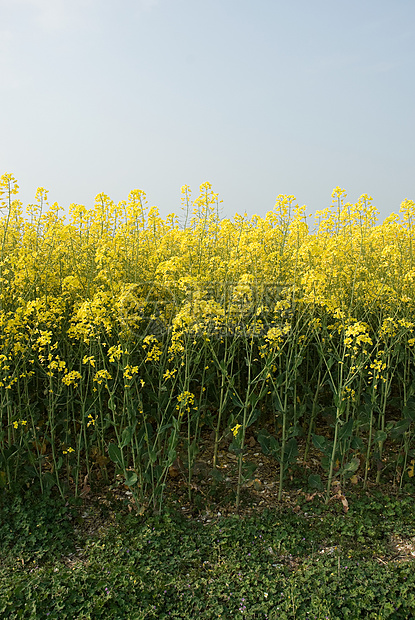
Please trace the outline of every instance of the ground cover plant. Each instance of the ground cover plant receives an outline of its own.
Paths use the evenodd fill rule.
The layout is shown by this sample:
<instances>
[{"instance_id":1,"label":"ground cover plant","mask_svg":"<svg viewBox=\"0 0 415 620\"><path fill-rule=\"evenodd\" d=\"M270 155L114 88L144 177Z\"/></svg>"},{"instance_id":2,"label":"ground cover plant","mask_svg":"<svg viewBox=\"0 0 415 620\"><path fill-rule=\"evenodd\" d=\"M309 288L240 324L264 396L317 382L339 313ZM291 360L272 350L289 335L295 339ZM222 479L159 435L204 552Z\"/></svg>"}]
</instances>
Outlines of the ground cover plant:
<instances>
[{"instance_id":1,"label":"ground cover plant","mask_svg":"<svg viewBox=\"0 0 415 620\"><path fill-rule=\"evenodd\" d=\"M0 490L3 504L14 507L2 520L4 545L13 547L13 531L25 532L21 552L37 548L39 562L49 545L47 535L43 543L17 498L35 490L46 506L51 494L60 496L56 518L64 533L71 522L69 501L84 501L104 488L128 492L128 504L136 519L165 514L167 501L186 502L197 515L221 498L241 514L251 491L264 494L256 504L282 505L286 496L297 491L335 504L349 516L351 494L383 487L402 494L413 494L415 457L414 298L415 268L412 249L415 230L415 202L405 199L400 211L379 224L371 198L364 194L355 204L347 203L345 190L334 188L331 206L315 214L315 227L309 227L304 208L297 205L293 196L278 196L275 208L263 217L236 215L232 220L220 218L219 199L207 182L193 201L189 186L182 187L183 215L160 218L156 207L148 208L143 190L133 190L126 201L115 204L104 194L98 194L93 208L72 204L67 219L57 203L48 205L46 189L38 188L34 203L23 210L14 176L5 173L0 180L2 216L0 223ZM55 577L46 563L36 573L36 606L41 609L42 574L64 589L60 574L73 574L63 567ZM376 570L401 587L406 566L376 565ZM75 568L91 584L98 573L82 564ZM20 529L3 529L13 513L21 518ZM57 535L56 552L64 553L65 537ZM203 596L214 597L207 580ZM28 597L28 588L24 586L15 596ZM331 589L326 611L334 610ZM386 615L390 599L382 601ZM191 613L210 613L195 607ZM94 618L101 613L87 608ZM40 518L38 532L45 531Z\"/></svg>"},{"instance_id":2,"label":"ground cover plant","mask_svg":"<svg viewBox=\"0 0 415 620\"><path fill-rule=\"evenodd\" d=\"M40 500L38 506L31 493L12 512L4 502L1 509L2 527L0 534L3 541L0 570L0 618L119 618L144 620L148 618L260 618L277 619L412 618L415 612L414 577L415 532L414 497L405 494L398 498L378 491L370 494L353 493L350 497L350 509L346 515L339 504L325 504L323 495L310 501L304 496L250 516L232 514L221 516L211 510L203 510L196 516L184 516L171 502L160 515L139 516L120 501L81 501L80 506L70 508L56 497L53 511ZM49 522L37 523L48 514Z\"/></svg>"}]
</instances>

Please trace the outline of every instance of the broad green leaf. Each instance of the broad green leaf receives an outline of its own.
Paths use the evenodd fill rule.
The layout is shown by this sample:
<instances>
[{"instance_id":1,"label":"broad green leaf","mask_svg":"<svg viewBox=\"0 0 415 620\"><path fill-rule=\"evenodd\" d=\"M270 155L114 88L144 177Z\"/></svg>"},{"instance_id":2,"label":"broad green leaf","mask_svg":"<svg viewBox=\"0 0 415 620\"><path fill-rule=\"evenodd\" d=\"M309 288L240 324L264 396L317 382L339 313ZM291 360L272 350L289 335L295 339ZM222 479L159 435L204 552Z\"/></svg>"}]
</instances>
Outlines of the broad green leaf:
<instances>
[{"instance_id":1,"label":"broad green leaf","mask_svg":"<svg viewBox=\"0 0 415 620\"><path fill-rule=\"evenodd\" d=\"M221 482L222 481L224 477L220 470L216 469L212 469L210 473L211 474L213 479L217 482Z\"/></svg>"},{"instance_id":2,"label":"broad green leaf","mask_svg":"<svg viewBox=\"0 0 415 620\"><path fill-rule=\"evenodd\" d=\"M158 434L161 435L167 430L173 427L173 425L172 423L168 423L161 426L160 427L158 431Z\"/></svg>"},{"instance_id":3,"label":"broad green leaf","mask_svg":"<svg viewBox=\"0 0 415 620\"><path fill-rule=\"evenodd\" d=\"M410 419L407 418L402 420L397 421L392 430L391 431L391 436L392 438L396 438L403 434L409 427L411 423Z\"/></svg>"},{"instance_id":4,"label":"broad green leaf","mask_svg":"<svg viewBox=\"0 0 415 620\"><path fill-rule=\"evenodd\" d=\"M298 447L297 442L295 438L291 438L285 445L284 456L284 460L286 465L288 465L295 461L298 455Z\"/></svg>"},{"instance_id":5,"label":"broad green leaf","mask_svg":"<svg viewBox=\"0 0 415 620\"><path fill-rule=\"evenodd\" d=\"M248 397L248 401L250 405L254 408L256 405L258 401L258 394L255 392L251 392Z\"/></svg>"},{"instance_id":6,"label":"broad green leaf","mask_svg":"<svg viewBox=\"0 0 415 620\"><path fill-rule=\"evenodd\" d=\"M360 465L360 462L359 458L355 457L348 463L346 464L345 465L342 470L342 474L349 473L354 473L358 469Z\"/></svg>"},{"instance_id":7,"label":"broad green leaf","mask_svg":"<svg viewBox=\"0 0 415 620\"><path fill-rule=\"evenodd\" d=\"M404 418L410 418L413 422L415 419L415 401L414 397L410 397L407 402L406 406L404 406L402 410L402 414Z\"/></svg>"},{"instance_id":8,"label":"broad green leaf","mask_svg":"<svg viewBox=\"0 0 415 620\"><path fill-rule=\"evenodd\" d=\"M108 454L111 460L117 464L121 466L123 461L122 456L122 454L120 448L116 444L112 443L110 443L108 447Z\"/></svg>"},{"instance_id":9,"label":"broad green leaf","mask_svg":"<svg viewBox=\"0 0 415 620\"><path fill-rule=\"evenodd\" d=\"M159 480L164 474L164 467L161 465L155 465L153 469L153 475L156 480Z\"/></svg>"},{"instance_id":10,"label":"broad green leaf","mask_svg":"<svg viewBox=\"0 0 415 620\"><path fill-rule=\"evenodd\" d=\"M309 488L313 489L317 489L319 491L323 491L324 488L320 475L316 474L310 474L308 478L308 484Z\"/></svg>"},{"instance_id":11,"label":"broad green leaf","mask_svg":"<svg viewBox=\"0 0 415 620\"><path fill-rule=\"evenodd\" d=\"M373 440L374 440L375 443L383 443L387 438L387 434L385 431L379 430L378 430L375 435Z\"/></svg>"},{"instance_id":12,"label":"broad green leaf","mask_svg":"<svg viewBox=\"0 0 415 620\"><path fill-rule=\"evenodd\" d=\"M251 479L253 474L256 471L257 467L257 463L247 462L243 464L242 474L245 481Z\"/></svg>"},{"instance_id":13,"label":"broad green leaf","mask_svg":"<svg viewBox=\"0 0 415 620\"><path fill-rule=\"evenodd\" d=\"M174 430L177 432L181 431L180 430L181 421L181 417L179 418L172 418L172 422Z\"/></svg>"},{"instance_id":14,"label":"broad green leaf","mask_svg":"<svg viewBox=\"0 0 415 620\"><path fill-rule=\"evenodd\" d=\"M259 443L264 454L268 455L270 451L270 436L269 432L265 429L261 429L258 434L257 436L257 440Z\"/></svg>"},{"instance_id":15,"label":"broad green leaf","mask_svg":"<svg viewBox=\"0 0 415 620\"><path fill-rule=\"evenodd\" d=\"M289 439L293 437L301 436L303 435L303 431L300 425L295 425L297 426L291 426L288 430L287 435L287 439Z\"/></svg>"},{"instance_id":16,"label":"broad green leaf","mask_svg":"<svg viewBox=\"0 0 415 620\"><path fill-rule=\"evenodd\" d=\"M132 486L137 483L138 477L136 473L136 472L131 471L127 471L126 474L125 484L128 486Z\"/></svg>"},{"instance_id":17,"label":"broad green leaf","mask_svg":"<svg viewBox=\"0 0 415 620\"><path fill-rule=\"evenodd\" d=\"M121 442L120 447L121 449L129 445L130 445L132 438L134 429L133 426L128 426L123 430L121 438Z\"/></svg>"},{"instance_id":18,"label":"broad green leaf","mask_svg":"<svg viewBox=\"0 0 415 620\"><path fill-rule=\"evenodd\" d=\"M353 428L353 419L350 419L349 421L342 426L339 432L338 436L338 440L341 441L347 441L351 436Z\"/></svg>"},{"instance_id":19,"label":"broad green leaf","mask_svg":"<svg viewBox=\"0 0 415 620\"><path fill-rule=\"evenodd\" d=\"M49 491L56 483L56 477L49 472L47 472L42 475L43 488L47 491Z\"/></svg>"},{"instance_id":20,"label":"broad green leaf","mask_svg":"<svg viewBox=\"0 0 415 620\"><path fill-rule=\"evenodd\" d=\"M324 453L326 453L327 447L327 441L325 437L321 436L313 435L312 437L313 445L319 450Z\"/></svg>"},{"instance_id":21,"label":"broad green leaf","mask_svg":"<svg viewBox=\"0 0 415 620\"><path fill-rule=\"evenodd\" d=\"M170 466L175 461L176 457L176 451L174 448L170 448L168 452L168 466Z\"/></svg>"},{"instance_id":22,"label":"broad green leaf","mask_svg":"<svg viewBox=\"0 0 415 620\"><path fill-rule=\"evenodd\" d=\"M277 458L280 449L280 445L277 439L272 435L270 435L269 440L269 450L271 454L274 458Z\"/></svg>"},{"instance_id":23,"label":"broad green leaf","mask_svg":"<svg viewBox=\"0 0 415 620\"><path fill-rule=\"evenodd\" d=\"M321 458L321 463L320 461L321 466L325 471L329 470L330 464L330 457L326 455Z\"/></svg>"},{"instance_id":24,"label":"broad green leaf","mask_svg":"<svg viewBox=\"0 0 415 620\"><path fill-rule=\"evenodd\" d=\"M286 377L286 373L284 372L279 375L279 376L275 378L273 383L277 388L282 386L285 381ZM276 403L276 401L275 400L274 403L274 407ZM279 401L280 403L279 399L277 399L277 403Z\"/></svg>"},{"instance_id":25,"label":"broad green leaf","mask_svg":"<svg viewBox=\"0 0 415 620\"><path fill-rule=\"evenodd\" d=\"M148 451L150 461L151 463L155 463L157 459L157 455L154 449L149 449L149 453Z\"/></svg>"},{"instance_id":26,"label":"broad green leaf","mask_svg":"<svg viewBox=\"0 0 415 620\"><path fill-rule=\"evenodd\" d=\"M364 448L364 444L361 438L359 437L353 437L351 442L350 446L352 450L361 450Z\"/></svg>"},{"instance_id":27,"label":"broad green leaf","mask_svg":"<svg viewBox=\"0 0 415 620\"><path fill-rule=\"evenodd\" d=\"M253 423L257 421L257 420L261 414L261 410L257 408L256 408L254 409L253 409L248 419L247 424L246 426L248 427L252 425Z\"/></svg>"}]
</instances>

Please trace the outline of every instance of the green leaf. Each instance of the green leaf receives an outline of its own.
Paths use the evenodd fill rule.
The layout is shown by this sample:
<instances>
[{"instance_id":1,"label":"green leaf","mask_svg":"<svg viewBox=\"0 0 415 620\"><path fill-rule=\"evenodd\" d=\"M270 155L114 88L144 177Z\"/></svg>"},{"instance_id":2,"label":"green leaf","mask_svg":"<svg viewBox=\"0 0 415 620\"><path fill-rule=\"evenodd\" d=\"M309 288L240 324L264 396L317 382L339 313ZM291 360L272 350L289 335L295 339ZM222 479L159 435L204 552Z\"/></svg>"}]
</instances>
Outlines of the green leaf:
<instances>
[{"instance_id":1,"label":"green leaf","mask_svg":"<svg viewBox=\"0 0 415 620\"><path fill-rule=\"evenodd\" d=\"M315 448L324 453L326 453L327 449L327 443L328 443L325 437L321 436L313 435L312 438L313 444Z\"/></svg>"},{"instance_id":2,"label":"green leaf","mask_svg":"<svg viewBox=\"0 0 415 620\"><path fill-rule=\"evenodd\" d=\"M243 477L245 481L251 479L253 474L256 470L257 468L257 464L255 463L250 462L246 462L243 464L242 473Z\"/></svg>"},{"instance_id":3,"label":"green leaf","mask_svg":"<svg viewBox=\"0 0 415 620\"><path fill-rule=\"evenodd\" d=\"M159 480L162 476L164 473L164 467L161 465L155 465L153 469L153 475L156 480Z\"/></svg>"},{"instance_id":4,"label":"green leaf","mask_svg":"<svg viewBox=\"0 0 415 620\"><path fill-rule=\"evenodd\" d=\"M199 451L199 447L197 442L195 438L190 445L189 449L190 457L190 461L192 462Z\"/></svg>"},{"instance_id":5,"label":"green leaf","mask_svg":"<svg viewBox=\"0 0 415 620\"><path fill-rule=\"evenodd\" d=\"M42 475L43 486L45 491L48 492L56 483L56 478L49 472L47 472Z\"/></svg>"},{"instance_id":6,"label":"green leaf","mask_svg":"<svg viewBox=\"0 0 415 620\"><path fill-rule=\"evenodd\" d=\"M360 465L360 461L358 457L353 457L351 461L344 466L342 470L342 474L349 473L354 473L358 469Z\"/></svg>"},{"instance_id":7,"label":"green leaf","mask_svg":"<svg viewBox=\"0 0 415 620\"><path fill-rule=\"evenodd\" d=\"M274 392L272 400L274 410L278 412L282 412L283 410L283 405L280 397L278 393L279 392ZM277 379L276 387L279 387L279 384L282 384L284 379L285 373L281 374Z\"/></svg>"},{"instance_id":8,"label":"green leaf","mask_svg":"<svg viewBox=\"0 0 415 620\"><path fill-rule=\"evenodd\" d=\"M172 418L172 422L174 430L177 432L181 431L180 430L181 420L181 418Z\"/></svg>"},{"instance_id":9,"label":"green leaf","mask_svg":"<svg viewBox=\"0 0 415 620\"><path fill-rule=\"evenodd\" d=\"M210 473L215 481L216 482L221 482L224 478L223 474L217 469L213 469Z\"/></svg>"},{"instance_id":10,"label":"green leaf","mask_svg":"<svg viewBox=\"0 0 415 620\"><path fill-rule=\"evenodd\" d=\"M278 456L280 449L280 445L277 439L272 435L270 435L269 440L269 451L271 455L275 458L278 458Z\"/></svg>"},{"instance_id":11,"label":"green leaf","mask_svg":"<svg viewBox=\"0 0 415 620\"><path fill-rule=\"evenodd\" d=\"M132 438L134 429L133 426L128 426L123 430L121 438L121 442L120 447L121 449L129 445L130 445Z\"/></svg>"},{"instance_id":12,"label":"green leaf","mask_svg":"<svg viewBox=\"0 0 415 620\"><path fill-rule=\"evenodd\" d=\"M324 488L320 475L316 474L310 474L308 478L308 484L309 488L313 489L317 489L319 491L323 491Z\"/></svg>"},{"instance_id":13,"label":"green leaf","mask_svg":"<svg viewBox=\"0 0 415 620\"><path fill-rule=\"evenodd\" d=\"M326 471L328 471L330 466L330 460L331 460L329 456L326 455L322 457L321 460L320 464L322 468Z\"/></svg>"},{"instance_id":14,"label":"green leaf","mask_svg":"<svg viewBox=\"0 0 415 620\"><path fill-rule=\"evenodd\" d=\"M224 361L219 361L218 359L218 363L219 367L224 375L227 375L228 373L227 366Z\"/></svg>"},{"instance_id":15,"label":"green leaf","mask_svg":"<svg viewBox=\"0 0 415 620\"><path fill-rule=\"evenodd\" d=\"M158 431L158 434L161 435L167 430L173 427L173 425L172 423L168 423L161 426L160 427Z\"/></svg>"},{"instance_id":16,"label":"green leaf","mask_svg":"<svg viewBox=\"0 0 415 620\"><path fill-rule=\"evenodd\" d=\"M270 453L270 437L271 437L269 433L266 429L261 429L258 433L257 437L257 441L258 441L264 454L267 455Z\"/></svg>"},{"instance_id":17,"label":"green leaf","mask_svg":"<svg viewBox=\"0 0 415 620\"><path fill-rule=\"evenodd\" d=\"M415 401L414 397L410 397L407 402L406 406L403 407L402 412L404 418L409 418L413 421L415 421Z\"/></svg>"},{"instance_id":18,"label":"green leaf","mask_svg":"<svg viewBox=\"0 0 415 620\"><path fill-rule=\"evenodd\" d=\"M234 406L238 407L239 408L243 408L244 404L241 400L239 396L236 393L232 392L229 395L229 397Z\"/></svg>"},{"instance_id":19,"label":"green leaf","mask_svg":"<svg viewBox=\"0 0 415 620\"><path fill-rule=\"evenodd\" d=\"M241 443L242 442L238 441L238 437L234 437L234 438L230 444L228 450L232 453L238 456L243 453L244 449L242 448Z\"/></svg>"},{"instance_id":20,"label":"green leaf","mask_svg":"<svg viewBox=\"0 0 415 620\"><path fill-rule=\"evenodd\" d=\"M172 465L176 458L177 454L176 455L176 451L174 448L170 448L168 452L168 460L167 464L168 466Z\"/></svg>"},{"instance_id":21,"label":"green leaf","mask_svg":"<svg viewBox=\"0 0 415 620\"><path fill-rule=\"evenodd\" d=\"M261 410L257 408L253 409L248 419L246 426L247 427L251 426L254 422L256 422L259 417L261 414Z\"/></svg>"},{"instance_id":22,"label":"green leaf","mask_svg":"<svg viewBox=\"0 0 415 620\"><path fill-rule=\"evenodd\" d=\"M108 447L108 454L110 459L115 463L120 466L122 466L123 461L122 456L121 450L120 450L119 446L113 443L110 443Z\"/></svg>"},{"instance_id":23,"label":"green leaf","mask_svg":"<svg viewBox=\"0 0 415 620\"><path fill-rule=\"evenodd\" d=\"M287 434L287 439L289 439L293 437L300 436L303 434L303 431L300 425L296 425L298 426L293 426L289 427Z\"/></svg>"},{"instance_id":24,"label":"green leaf","mask_svg":"<svg viewBox=\"0 0 415 620\"><path fill-rule=\"evenodd\" d=\"M362 450L364 446L364 444L361 438L359 437L353 437L351 442L350 446L352 450Z\"/></svg>"},{"instance_id":25,"label":"green leaf","mask_svg":"<svg viewBox=\"0 0 415 620\"><path fill-rule=\"evenodd\" d=\"M157 459L157 455L154 449L149 449L149 453L148 451L150 462L154 464L155 463Z\"/></svg>"},{"instance_id":26,"label":"green leaf","mask_svg":"<svg viewBox=\"0 0 415 620\"><path fill-rule=\"evenodd\" d=\"M251 392L248 397L248 401L250 405L254 408L255 407L257 403L259 398L257 393L255 392Z\"/></svg>"},{"instance_id":27,"label":"green leaf","mask_svg":"<svg viewBox=\"0 0 415 620\"><path fill-rule=\"evenodd\" d=\"M285 445L284 456L284 462L286 466L290 464L295 461L298 455L298 447L297 442L295 438L291 438Z\"/></svg>"},{"instance_id":28,"label":"green leaf","mask_svg":"<svg viewBox=\"0 0 415 620\"><path fill-rule=\"evenodd\" d=\"M392 438L396 438L403 434L408 428L411 424L411 420L407 418L402 420L397 421L392 430L391 431L391 436Z\"/></svg>"},{"instance_id":29,"label":"green leaf","mask_svg":"<svg viewBox=\"0 0 415 620\"><path fill-rule=\"evenodd\" d=\"M138 442L145 441L147 440L147 435L149 439L151 439L154 433L152 425L147 422L144 424L138 429L136 437Z\"/></svg>"},{"instance_id":30,"label":"green leaf","mask_svg":"<svg viewBox=\"0 0 415 620\"><path fill-rule=\"evenodd\" d=\"M383 443L387 438L387 434L385 431L379 430L378 430L375 435L373 441L376 443Z\"/></svg>"},{"instance_id":31,"label":"green leaf","mask_svg":"<svg viewBox=\"0 0 415 620\"><path fill-rule=\"evenodd\" d=\"M350 419L349 421L342 426L339 432L338 436L338 440L341 441L347 441L351 436L353 428L353 419Z\"/></svg>"},{"instance_id":32,"label":"green leaf","mask_svg":"<svg viewBox=\"0 0 415 620\"><path fill-rule=\"evenodd\" d=\"M135 471L127 471L126 474L125 484L130 487L137 483L138 477Z\"/></svg>"}]
</instances>

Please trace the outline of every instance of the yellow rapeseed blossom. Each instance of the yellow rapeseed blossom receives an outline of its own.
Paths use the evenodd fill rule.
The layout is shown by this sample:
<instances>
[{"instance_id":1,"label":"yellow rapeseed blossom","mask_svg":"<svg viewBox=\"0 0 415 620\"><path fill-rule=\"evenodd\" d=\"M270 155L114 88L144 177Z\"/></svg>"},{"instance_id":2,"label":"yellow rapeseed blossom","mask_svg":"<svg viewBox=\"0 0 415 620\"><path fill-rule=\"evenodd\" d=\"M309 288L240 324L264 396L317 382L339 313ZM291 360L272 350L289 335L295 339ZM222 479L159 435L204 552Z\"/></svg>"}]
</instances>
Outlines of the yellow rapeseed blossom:
<instances>
[{"instance_id":1,"label":"yellow rapeseed blossom","mask_svg":"<svg viewBox=\"0 0 415 620\"><path fill-rule=\"evenodd\" d=\"M240 424L236 424L231 430L235 438L238 435L239 429L243 426Z\"/></svg>"},{"instance_id":2,"label":"yellow rapeseed blossom","mask_svg":"<svg viewBox=\"0 0 415 620\"><path fill-rule=\"evenodd\" d=\"M184 391L177 396L177 400L178 404L177 403L176 409L180 411L181 417L185 412L189 413L195 401L195 395L188 391Z\"/></svg>"},{"instance_id":3,"label":"yellow rapeseed blossom","mask_svg":"<svg viewBox=\"0 0 415 620\"><path fill-rule=\"evenodd\" d=\"M69 454L75 452L75 451L72 447L68 447L68 448L62 450L62 452L65 456L65 454Z\"/></svg>"},{"instance_id":4,"label":"yellow rapeseed blossom","mask_svg":"<svg viewBox=\"0 0 415 620\"><path fill-rule=\"evenodd\" d=\"M88 364L92 366L93 367L95 367L95 360L94 356L84 356L83 360L82 361L83 364Z\"/></svg>"},{"instance_id":5,"label":"yellow rapeseed blossom","mask_svg":"<svg viewBox=\"0 0 415 620\"><path fill-rule=\"evenodd\" d=\"M19 426L26 426L27 424L27 420L22 420L20 419L13 422L13 427L16 429L18 429Z\"/></svg>"},{"instance_id":6,"label":"yellow rapeseed blossom","mask_svg":"<svg viewBox=\"0 0 415 620\"><path fill-rule=\"evenodd\" d=\"M70 371L65 374L62 378L62 382L66 385L68 386L73 385L74 387L78 387L79 382L82 378L82 376L80 372L76 371Z\"/></svg>"},{"instance_id":7,"label":"yellow rapeseed blossom","mask_svg":"<svg viewBox=\"0 0 415 620\"><path fill-rule=\"evenodd\" d=\"M93 381L101 385L104 381L111 379L113 379L111 375L107 370L103 369L96 372L93 378Z\"/></svg>"}]
</instances>

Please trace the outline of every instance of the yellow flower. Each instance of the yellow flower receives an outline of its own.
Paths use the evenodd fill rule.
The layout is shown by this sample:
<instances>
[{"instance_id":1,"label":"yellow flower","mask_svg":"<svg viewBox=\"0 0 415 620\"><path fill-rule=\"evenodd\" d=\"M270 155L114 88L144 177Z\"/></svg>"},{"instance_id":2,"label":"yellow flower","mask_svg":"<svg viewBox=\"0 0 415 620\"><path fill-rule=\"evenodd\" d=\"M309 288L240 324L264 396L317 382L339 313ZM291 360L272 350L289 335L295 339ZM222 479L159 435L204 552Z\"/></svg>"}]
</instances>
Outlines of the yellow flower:
<instances>
[{"instance_id":1,"label":"yellow flower","mask_svg":"<svg viewBox=\"0 0 415 620\"><path fill-rule=\"evenodd\" d=\"M68 386L72 385L77 388L79 380L83 377L82 376L78 371L70 371L65 374L62 378L62 382L66 385Z\"/></svg>"},{"instance_id":2,"label":"yellow flower","mask_svg":"<svg viewBox=\"0 0 415 620\"><path fill-rule=\"evenodd\" d=\"M101 385L103 381L108 379L112 379L111 375L107 370L103 369L104 370L97 371L93 377L93 381L96 382Z\"/></svg>"},{"instance_id":3,"label":"yellow flower","mask_svg":"<svg viewBox=\"0 0 415 620\"><path fill-rule=\"evenodd\" d=\"M84 356L82 363L85 364L89 364L93 367L95 367L95 360L94 356Z\"/></svg>"},{"instance_id":4,"label":"yellow flower","mask_svg":"<svg viewBox=\"0 0 415 620\"><path fill-rule=\"evenodd\" d=\"M231 430L234 436L235 437L236 437L239 431L239 429L243 426L240 424L236 424Z\"/></svg>"},{"instance_id":5,"label":"yellow flower","mask_svg":"<svg viewBox=\"0 0 415 620\"><path fill-rule=\"evenodd\" d=\"M189 413L192 406L193 406L195 399L195 395L188 391L184 391L177 396L178 405L176 407L177 410L180 410L180 416L185 412Z\"/></svg>"},{"instance_id":6,"label":"yellow flower","mask_svg":"<svg viewBox=\"0 0 415 620\"><path fill-rule=\"evenodd\" d=\"M133 378L133 375L137 374L139 371L138 365L133 367L129 365L128 365L124 368L123 372L124 378L128 379L129 380Z\"/></svg>"},{"instance_id":7,"label":"yellow flower","mask_svg":"<svg viewBox=\"0 0 415 620\"><path fill-rule=\"evenodd\" d=\"M177 372L177 369L173 369L171 370L167 369L163 375L163 377L166 381L174 377Z\"/></svg>"},{"instance_id":8,"label":"yellow flower","mask_svg":"<svg viewBox=\"0 0 415 620\"><path fill-rule=\"evenodd\" d=\"M19 426L26 426L27 424L27 420L22 420L20 419L12 422L13 426L16 430Z\"/></svg>"},{"instance_id":9,"label":"yellow flower","mask_svg":"<svg viewBox=\"0 0 415 620\"><path fill-rule=\"evenodd\" d=\"M97 417L94 418L90 413L88 416L88 418L89 420L87 424L87 428L88 428L92 425L95 426L96 420L99 418Z\"/></svg>"}]
</instances>

